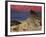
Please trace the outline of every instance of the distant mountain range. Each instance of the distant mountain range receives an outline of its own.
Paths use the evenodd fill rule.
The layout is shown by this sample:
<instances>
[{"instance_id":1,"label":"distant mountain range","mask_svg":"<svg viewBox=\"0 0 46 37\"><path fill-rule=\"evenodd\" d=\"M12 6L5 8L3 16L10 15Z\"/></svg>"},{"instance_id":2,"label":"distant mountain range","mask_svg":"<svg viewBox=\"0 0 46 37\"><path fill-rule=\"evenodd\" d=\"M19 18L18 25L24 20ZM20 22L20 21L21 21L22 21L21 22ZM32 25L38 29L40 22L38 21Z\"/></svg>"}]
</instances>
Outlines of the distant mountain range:
<instances>
[{"instance_id":1,"label":"distant mountain range","mask_svg":"<svg viewBox=\"0 0 46 37\"><path fill-rule=\"evenodd\" d=\"M35 14L37 16L41 17L41 12L36 12L32 10L30 11L16 11L18 10L14 11L16 10L11 10L11 20L24 20L28 18L30 16L32 15L30 14Z\"/></svg>"}]
</instances>

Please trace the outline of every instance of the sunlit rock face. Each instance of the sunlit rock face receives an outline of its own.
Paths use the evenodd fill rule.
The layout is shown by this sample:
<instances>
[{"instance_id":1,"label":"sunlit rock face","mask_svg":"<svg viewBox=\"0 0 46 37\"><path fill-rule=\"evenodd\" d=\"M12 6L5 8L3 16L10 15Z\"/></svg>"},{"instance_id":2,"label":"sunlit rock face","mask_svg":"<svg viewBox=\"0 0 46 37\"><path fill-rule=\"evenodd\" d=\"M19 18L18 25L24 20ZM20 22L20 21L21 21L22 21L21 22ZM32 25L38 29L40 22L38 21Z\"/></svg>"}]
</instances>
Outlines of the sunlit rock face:
<instances>
[{"instance_id":1,"label":"sunlit rock face","mask_svg":"<svg viewBox=\"0 0 46 37\"><path fill-rule=\"evenodd\" d=\"M11 10L11 20L21 20L19 21L27 19L30 15L31 14L27 11L19 11Z\"/></svg>"}]
</instances>

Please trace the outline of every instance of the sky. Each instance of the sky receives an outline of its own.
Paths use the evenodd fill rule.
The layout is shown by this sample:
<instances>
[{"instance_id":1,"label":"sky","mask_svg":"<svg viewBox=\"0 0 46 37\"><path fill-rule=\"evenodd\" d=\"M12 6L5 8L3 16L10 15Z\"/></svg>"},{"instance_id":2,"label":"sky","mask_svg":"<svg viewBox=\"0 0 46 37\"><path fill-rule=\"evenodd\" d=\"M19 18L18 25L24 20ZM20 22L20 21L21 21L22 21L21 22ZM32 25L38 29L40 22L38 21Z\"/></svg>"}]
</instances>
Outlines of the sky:
<instances>
[{"instance_id":1,"label":"sky","mask_svg":"<svg viewBox=\"0 0 46 37\"><path fill-rule=\"evenodd\" d=\"M41 12L41 6L32 6L20 5L11 5L11 16L12 18L10 19L15 20L25 20L26 19L31 15L29 11L31 10L39 12Z\"/></svg>"},{"instance_id":2,"label":"sky","mask_svg":"<svg viewBox=\"0 0 46 37\"><path fill-rule=\"evenodd\" d=\"M32 6L20 5L11 5L11 8L14 10L24 11L28 11L32 10L36 11L41 12L41 6Z\"/></svg>"}]
</instances>

